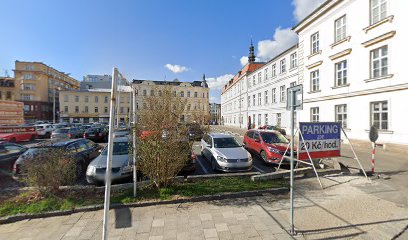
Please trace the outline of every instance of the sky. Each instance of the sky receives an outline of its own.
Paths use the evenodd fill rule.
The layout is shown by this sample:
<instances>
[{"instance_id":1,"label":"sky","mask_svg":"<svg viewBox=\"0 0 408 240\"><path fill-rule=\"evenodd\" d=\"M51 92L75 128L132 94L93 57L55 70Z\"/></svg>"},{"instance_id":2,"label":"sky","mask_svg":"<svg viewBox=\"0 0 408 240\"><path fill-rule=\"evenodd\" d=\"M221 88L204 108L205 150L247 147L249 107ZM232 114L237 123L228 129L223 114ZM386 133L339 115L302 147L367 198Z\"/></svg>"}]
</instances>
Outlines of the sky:
<instances>
[{"instance_id":1,"label":"sky","mask_svg":"<svg viewBox=\"0 0 408 240\"><path fill-rule=\"evenodd\" d=\"M83 76L89 74L111 74L114 66L128 79L167 80L193 81L202 79L204 73L210 86L210 102L220 102L221 90L225 83L246 64L251 38L255 47L255 52L258 61L266 61L296 43L298 36L290 29L325 0L145 0L38 0L34 1L18 0L0 0L1 9L0 20L1 33L0 44L0 76L6 72L13 77L14 61L39 61L67 73L78 80L82 80Z\"/></svg>"}]
</instances>

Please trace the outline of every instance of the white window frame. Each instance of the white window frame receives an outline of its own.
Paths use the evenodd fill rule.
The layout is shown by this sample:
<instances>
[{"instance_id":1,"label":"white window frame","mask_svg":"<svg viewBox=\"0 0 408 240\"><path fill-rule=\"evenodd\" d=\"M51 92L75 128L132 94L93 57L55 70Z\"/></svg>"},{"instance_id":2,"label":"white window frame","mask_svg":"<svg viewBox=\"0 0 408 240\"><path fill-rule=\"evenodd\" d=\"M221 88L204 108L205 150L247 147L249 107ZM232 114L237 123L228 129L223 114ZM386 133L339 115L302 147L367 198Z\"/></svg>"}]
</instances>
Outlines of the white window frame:
<instances>
[{"instance_id":1,"label":"white window frame","mask_svg":"<svg viewBox=\"0 0 408 240\"><path fill-rule=\"evenodd\" d=\"M272 93L272 103L276 103L276 88L273 88L272 91L271 95Z\"/></svg>"},{"instance_id":2,"label":"white window frame","mask_svg":"<svg viewBox=\"0 0 408 240\"><path fill-rule=\"evenodd\" d=\"M262 74L260 71L258 74L258 83L261 84L262 80Z\"/></svg>"},{"instance_id":3,"label":"white window frame","mask_svg":"<svg viewBox=\"0 0 408 240\"><path fill-rule=\"evenodd\" d=\"M319 52L319 32L315 32L317 33L312 34L310 38L311 44L311 54L314 54Z\"/></svg>"},{"instance_id":4,"label":"white window frame","mask_svg":"<svg viewBox=\"0 0 408 240\"><path fill-rule=\"evenodd\" d=\"M319 122L319 107L314 107L310 108L310 121L313 122Z\"/></svg>"},{"instance_id":5,"label":"white window frame","mask_svg":"<svg viewBox=\"0 0 408 240\"><path fill-rule=\"evenodd\" d=\"M261 93L262 92L258 93L258 106L261 106L262 104L261 102L262 98L262 94Z\"/></svg>"},{"instance_id":6,"label":"white window frame","mask_svg":"<svg viewBox=\"0 0 408 240\"><path fill-rule=\"evenodd\" d=\"M280 127L282 122L282 117L281 113L277 113L276 116L276 125Z\"/></svg>"},{"instance_id":7,"label":"white window frame","mask_svg":"<svg viewBox=\"0 0 408 240\"><path fill-rule=\"evenodd\" d=\"M264 104L267 105L268 103L268 91L267 89L264 93Z\"/></svg>"},{"instance_id":8,"label":"white window frame","mask_svg":"<svg viewBox=\"0 0 408 240\"><path fill-rule=\"evenodd\" d=\"M347 85L347 69L348 67L347 60L344 60L337 63L335 63L335 85L336 87L345 86Z\"/></svg>"},{"instance_id":9,"label":"white window frame","mask_svg":"<svg viewBox=\"0 0 408 240\"><path fill-rule=\"evenodd\" d=\"M264 71L265 79L266 82L268 79L268 69L267 67Z\"/></svg>"},{"instance_id":10,"label":"white window frame","mask_svg":"<svg viewBox=\"0 0 408 240\"><path fill-rule=\"evenodd\" d=\"M310 73L310 92L316 92L320 91L319 81L319 77L320 73L319 74L319 69L311 72Z\"/></svg>"},{"instance_id":11,"label":"white window frame","mask_svg":"<svg viewBox=\"0 0 408 240\"><path fill-rule=\"evenodd\" d=\"M286 58L285 58L281 60L280 61L280 72L281 74L286 72Z\"/></svg>"},{"instance_id":12,"label":"white window frame","mask_svg":"<svg viewBox=\"0 0 408 240\"><path fill-rule=\"evenodd\" d=\"M341 123L342 128L347 129L348 125L347 114L347 104L341 104L339 105L335 105L335 121Z\"/></svg>"},{"instance_id":13,"label":"white window frame","mask_svg":"<svg viewBox=\"0 0 408 240\"><path fill-rule=\"evenodd\" d=\"M373 78L377 78L382 77L388 75L388 65L389 67L388 58L388 45L384 45L384 46L374 49L370 51L370 77ZM378 71L377 73L376 75L376 71ZM377 66L375 65L378 64Z\"/></svg>"},{"instance_id":14,"label":"white window frame","mask_svg":"<svg viewBox=\"0 0 408 240\"><path fill-rule=\"evenodd\" d=\"M389 116L389 110L388 101L377 101L375 102L370 102L370 126L375 126L378 130L387 131L388 131L390 127L389 124L390 123ZM376 105L378 105L378 110L374 110ZM378 113L378 120L375 120L375 117ZM383 126L384 122L386 125L386 127ZM384 113L386 117L386 119L384 119L384 118Z\"/></svg>"},{"instance_id":15,"label":"white window frame","mask_svg":"<svg viewBox=\"0 0 408 240\"><path fill-rule=\"evenodd\" d=\"M370 0L370 25L372 25L379 22L387 17L388 6L388 0ZM378 4L374 4L375 1Z\"/></svg>"},{"instance_id":16,"label":"white window frame","mask_svg":"<svg viewBox=\"0 0 408 240\"><path fill-rule=\"evenodd\" d=\"M285 85L281 85L283 86L280 86L280 102L285 102L286 100L286 89Z\"/></svg>"},{"instance_id":17,"label":"white window frame","mask_svg":"<svg viewBox=\"0 0 408 240\"><path fill-rule=\"evenodd\" d=\"M266 113L265 115L264 113L264 117L265 125L268 125L268 114Z\"/></svg>"},{"instance_id":18,"label":"white window frame","mask_svg":"<svg viewBox=\"0 0 408 240\"><path fill-rule=\"evenodd\" d=\"M297 52L295 52L291 54L290 57L290 68L292 69L297 67Z\"/></svg>"},{"instance_id":19,"label":"white window frame","mask_svg":"<svg viewBox=\"0 0 408 240\"><path fill-rule=\"evenodd\" d=\"M346 25L347 27L346 20L346 15L343 15L343 16L335 20L334 27L335 32L334 33L335 43L336 43L346 38L347 34L346 30L347 32Z\"/></svg>"},{"instance_id":20,"label":"white window frame","mask_svg":"<svg viewBox=\"0 0 408 240\"><path fill-rule=\"evenodd\" d=\"M276 77L276 63L272 65L272 77Z\"/></svg>"}]
</instances>

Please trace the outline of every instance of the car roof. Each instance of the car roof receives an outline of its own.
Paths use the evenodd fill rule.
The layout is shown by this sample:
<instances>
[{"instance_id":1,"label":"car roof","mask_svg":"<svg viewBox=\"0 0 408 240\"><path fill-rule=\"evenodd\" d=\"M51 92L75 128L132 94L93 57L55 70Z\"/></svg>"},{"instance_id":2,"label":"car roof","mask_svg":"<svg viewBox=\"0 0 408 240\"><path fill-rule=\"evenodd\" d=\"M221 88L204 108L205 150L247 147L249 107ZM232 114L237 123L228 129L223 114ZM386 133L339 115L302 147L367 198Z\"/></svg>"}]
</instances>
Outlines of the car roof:
<instances>
[{"instance_id":1,"label":"car roof","mask_svg":"<svg viewBox=\"0 0 408 240\"><path fill-rule=\"evenodd\" d=\"M60 147L66 146L73 143L86 140L87 139L73 139L71 140L63 141L52 143L51 146Z\"/></svg>"},{"instance_id":2,"label":"car roof","mask_svg":"<svg viewBox=\"0 0 408 240\"><path fill-rule=\"evenodd\" d=\"M281 133L279 131L275 130L261 129L250 129L249 131L248 129L248 133L250 131L257 131L261 133L261 132L272 133Z\"/></svg>"},{"instance_id":3,"label":"car roof","mask_svg":"<svg viewBox=\"0 0 408 240\"><path fill-rule=\"evenodd\" d=\"M229 134L219 133L209 133L211 134L207 134L213 138L229 138L233 137L233 136Z\"/></svg>"}]
</instances>

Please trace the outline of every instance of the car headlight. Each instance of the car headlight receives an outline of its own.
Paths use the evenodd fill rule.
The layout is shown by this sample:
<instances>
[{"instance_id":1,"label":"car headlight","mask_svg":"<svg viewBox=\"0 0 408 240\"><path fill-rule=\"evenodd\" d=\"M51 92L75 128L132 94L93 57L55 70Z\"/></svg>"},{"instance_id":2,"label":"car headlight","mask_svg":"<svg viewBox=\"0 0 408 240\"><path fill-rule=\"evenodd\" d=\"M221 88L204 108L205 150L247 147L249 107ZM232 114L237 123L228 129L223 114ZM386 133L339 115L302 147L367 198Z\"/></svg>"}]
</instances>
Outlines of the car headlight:
<instances>
[{"instance_id":1,"label":"car headlight","mask_svg":"<svg viewBox=\"0 0 408 240\"><path fill-rule=\"evenodd\" d=\"M124 165L126 166L122 166L122 173L124 173L131 172L133 169L131 165Z\"/></svg>"},{"instance_id":2,"label":"car headlight","mask_svg":"<svg viewBox=\"0 0 408 240\"><path fill-rule=\"evenodd\" d=\"M267 146L268 150L274 153L275 153L279 154L279 150L273 148L268 146L268 148Z\"/></svg>"},{"instance_id":3,"label":"car headlight","mask_svg":"<svg viewBox=\"0 0 408 240\"><path fill-rule=\"evenodd\" d=\"M4 141L8 139L5 138L0 138L0 141Z\"/></svg>"},{"instance_id":4,"label":"car headlight","mask_svg":"<svg viewBox=\"0 0 408 240\"><path fill-rule=\"evenodd\" d=\"M251 154L248 154L248 162L252 162L253 159L252 158Z\"/></svg>"},{"instance_id":5,"label":"car headlight","mask_svg":"<svg viewBox=\"0 0 408 240\"><path fill-rule=\"evenodd\" d=\"M94 166L88 166L86 173L86 175L91 175L95 174L96 170L96 167Z\"/></svg>"},{"instance_id":6,"label":"car headlight","mask_svg":"<svg viewBox=\"0 0 408 240\"><path fill-rule=\"evenodd\" d=\"M227 162L227 159L221 156L217 156L217 160L223 162Z\"/></svg>"}]
</instances>

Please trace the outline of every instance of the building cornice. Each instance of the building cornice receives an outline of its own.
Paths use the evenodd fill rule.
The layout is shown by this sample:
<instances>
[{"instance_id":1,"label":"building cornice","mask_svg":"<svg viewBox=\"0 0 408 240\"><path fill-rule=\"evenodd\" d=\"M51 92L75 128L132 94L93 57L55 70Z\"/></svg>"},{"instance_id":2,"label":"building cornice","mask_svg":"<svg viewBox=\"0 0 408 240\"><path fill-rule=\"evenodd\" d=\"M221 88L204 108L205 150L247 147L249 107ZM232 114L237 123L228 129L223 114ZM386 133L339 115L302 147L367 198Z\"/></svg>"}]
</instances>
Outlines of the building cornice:
<instances>
[{"instance_id":1,"label":"building cornice","mask_svg":"<svg viewBox=\"0 0 408 240\"><path fill-rule=\"evenodd\" d=\"M350 48L348 49L347 49L337 53L330 56L328 57L332 60L335 60L341 57L348 55L352 52L352 49Z\"/></svg>"},{"instance_id":2,"label":"building cornice","mask_svg":"<svg viewBox=\"0 0 408 240\"><path fill-rule=\"evenodd\" d=\"M365 42L361 43L364 47L368 47L383 41L388 39L394 37L396 33L396 31L391 31L389 32L388 32L375 38L369 40Z\"/></svg>"}]
</instances>

